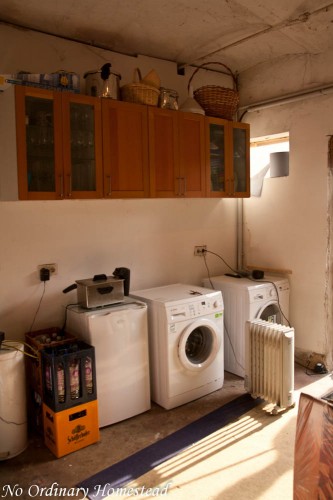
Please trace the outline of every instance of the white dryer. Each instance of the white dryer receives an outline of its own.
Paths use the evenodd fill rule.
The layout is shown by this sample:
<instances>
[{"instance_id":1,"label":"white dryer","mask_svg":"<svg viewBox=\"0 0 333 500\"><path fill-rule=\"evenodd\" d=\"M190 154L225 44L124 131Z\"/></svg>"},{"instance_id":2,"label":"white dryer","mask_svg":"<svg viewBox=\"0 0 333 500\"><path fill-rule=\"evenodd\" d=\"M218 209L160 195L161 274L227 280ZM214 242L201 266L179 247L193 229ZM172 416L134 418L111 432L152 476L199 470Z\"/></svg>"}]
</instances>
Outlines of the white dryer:
<instances>
[{"instance_id":1,"label":"white dryer","mask_svg":"<svg viewBox=\"0 0 333 500\"><path fill-rule=\"evenodd\" d=\"M148 304L148 328L150 359L151 393L152 400L167 410L186 403L210 393L222 387L224 379L223 340L223 303L221 291L214 291L201 287L183 284L176 284L149 289L134 291L130 295Z\"/></svg>"},{"instance_id":2,"label":"white dryer","mask_svg":"<svg viewBox=\"0 0 333 500\"><path fill-rule=\"evenodd\" d=\"M246 321L260 318L269 321L280 324L287 324L289 315L289 281L285 278L274 276L267 276L262 280L255 280L251 278L237 278L223 275L204 279L202 284L206 287L221 291L223 297L225 317L224 318L224 350L225 370L239 376L244 377L245 373L245 329Z\"/></svg>"}]
</instances>

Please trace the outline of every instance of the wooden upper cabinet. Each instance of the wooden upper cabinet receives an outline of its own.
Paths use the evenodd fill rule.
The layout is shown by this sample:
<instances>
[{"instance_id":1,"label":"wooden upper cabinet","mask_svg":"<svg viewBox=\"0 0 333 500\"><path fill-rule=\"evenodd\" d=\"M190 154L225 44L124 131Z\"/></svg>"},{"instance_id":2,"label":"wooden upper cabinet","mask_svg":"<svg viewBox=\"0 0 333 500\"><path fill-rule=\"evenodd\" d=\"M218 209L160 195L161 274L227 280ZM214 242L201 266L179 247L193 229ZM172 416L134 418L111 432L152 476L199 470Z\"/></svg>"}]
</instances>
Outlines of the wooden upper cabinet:
<instances>
[{"instance_id":1,"label":"wooden upper cabinet","mask_svg":"<svg viewBox=\"0 0 333 500\"><path fill-rule=\"evenodd\" d=\"M101 107L101 101L93 97L78 94L62 92L62 124L64 197L69 199L72 198L80 199L99 198L103 197L102 146Z\"/></svg>"},{"instance_id":2,"label":"wooden upper cabinet","mask_svg":"<svg viewBox=\"0 0 333 500\"><path fill-rule=\"evenodd\" d=\"M3 161L1 176L3 185L7 187L8 196L25 200L112 198L149 198L200 197L246 197L250 196L249 159L249 125L201 115L108 99L104 99L68 92L62 92L23 86L15 86L17 161L17 183L10 167L14 161ZM13 104L13 91L9 100Z\"/></svg>"},{"instance_id":3,"label":"wooden upper cabinet","mask_svg":"<svg viewBox=\"0 0 333 500\"><path fill-rule=\"evenodd\" d=\"M207 196L212 197L246 197L250 196L250 178L249 171L250 167L249 152L249 125L241 123L215 118L206 117L206 174Z\"/></svg>"},{"instance_id":4,"label":"wooden upper cabinet","mask_svg":"<svg viewBox=\"0 0 333 500\"><path fill-rule=\"evenodd\" d=\"M186 197L205 197L205 123L204 116L192 113L178 112L179 132L179 159L181 186L181 194Z\"/></svg>"},{"instance_id":5,"label":"wooden upper cabinet","mask_svg":"<svg viewBox=\"0 0 333 500\"><path fill-rule=\"evenodd\" d=\"M24 200L51 199L57 199L63 191L62 174L63 155L62 150L62 136L61 93L35 88L20 86L16 86L15 90L16 112L16 126L17 148L18 188L19 198Z\"/></svg>"},{"instance_id":6,"label":"wooden upper cabinet","mask_svg":"<svg viewBox=\"0 0 333 500\"><path fill-rule=\"evenodd\" d=\"M232 196L239 197L249 197L250 195L250 128L249 124L236 122L232 122L230 129L230 152L232 156L231 161L231 176Z\"/></svg>"},{"instance_id":7,"label":"wooden upper cabinet","mask_svg":"<svg viewBox=\"0 0 333 500\"><path fill-rule=\"evenodd\" d=\"M59 199L68 198L96 198L102 196L101 117L100 102L90 97L76 94L22 86L15 87L17 144L18 180L19 198L27 200Z\"/></svg>"},{"instance_id":8,"label":"wooden upper cabinet","mask_svg":"<svg viewBox=\"0 0 333 500\"><path fill-rule=\"evenodd\" d=\"M103 148L104 186L104 198L149 198L149 173L148 150L148 114L146 106L108 99L102 99Z\"/></svg>"},{"instance_id":9,"label":"wooden upper cabinet","mask_svg":"<svg viewBox=\"0 0 333 500\"><path fill-rule=\"evenodd\" d=\"M151 191L150 190L151 197L161 197L168 198L180 195L179 180L179 158L178 149L179 145L178 130L178 117L176 112L171 110L149 107L148 113L149 119L149 159L150 169Z\"/></svg>"},{"instance_id":10,"label":"wooden upper cabinet","mask_svg":"<svg viewBox=\"0 0 333 500\"><path fill-rule=\"evenodd\" d=\"M205 196L205 153L204 118L198 115L157 108L149 108L149 143L151 186L151 197L196 197Z\"/></svg>"}]
</instances>

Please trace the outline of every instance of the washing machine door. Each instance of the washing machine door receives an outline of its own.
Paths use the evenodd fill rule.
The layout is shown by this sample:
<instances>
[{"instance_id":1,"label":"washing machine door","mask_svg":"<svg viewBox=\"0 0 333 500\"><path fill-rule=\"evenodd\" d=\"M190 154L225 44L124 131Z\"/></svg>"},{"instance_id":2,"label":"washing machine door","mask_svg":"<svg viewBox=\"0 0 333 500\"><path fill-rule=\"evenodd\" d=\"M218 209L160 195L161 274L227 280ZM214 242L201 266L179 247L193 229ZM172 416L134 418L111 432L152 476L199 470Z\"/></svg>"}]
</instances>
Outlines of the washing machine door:
<instances>
[{"instance_id":1,"label":"washing machine door","mask_svg":"<svg viewBox=\"0 0 333 500\"><path fill-rule=\"evenodd\" d=\"M283 324L283 320L282 316L281 311L277 302L275 301L271 301L273 302L266 303L258 312L256 316L256 319L260 319L279 324Z\"/></svg>"},{"instance_id":2,"label":"washing machine door","mask_svg":"<svg viewBox=\"0 0 333 500\"><path fill-rule=\"evenodd\" d=\"M221 346L221 338L222 334L216 323L208 319L203 318L193 322L185 328L180 337L178 348L178 354L181 364L187 369L195 371L205 370L214 360Z\"/></svg>"}]
</instances>

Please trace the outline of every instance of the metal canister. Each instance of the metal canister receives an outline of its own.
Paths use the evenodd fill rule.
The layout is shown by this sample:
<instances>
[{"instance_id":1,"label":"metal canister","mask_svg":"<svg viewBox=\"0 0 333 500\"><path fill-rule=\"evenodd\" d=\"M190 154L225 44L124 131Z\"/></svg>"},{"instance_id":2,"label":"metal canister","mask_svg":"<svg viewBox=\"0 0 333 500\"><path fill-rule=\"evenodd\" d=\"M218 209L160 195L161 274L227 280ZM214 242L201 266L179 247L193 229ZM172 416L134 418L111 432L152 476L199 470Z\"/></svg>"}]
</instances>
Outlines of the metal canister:
<instances>
[{"instance_id":1,"label":"metal canister","mask_svg":"<svg viewBox=\"0 0 333 500\"><path fill-rule=\"evenodd\" d=\"M86 94L97 97L105 97L113 99L119 100L119 83L121 79L121 75L117 73L113 72L109 70L106 76L105 71L105 66L112 66L109 62L99 70L88 71L84 74L84 78L86 81Z\"/></svg>"},{"instance_id":2,"label":"metal canister","mask_svg":"<svg viewBox=\"0 0 333 500\"><path fill-rule=\"evenodd\" d=\"M160 90L159 103L159 107L162 108L170 109L174 110L178 110L178 93L174 90L161 87Z\"/></svg>"}]
</instances>

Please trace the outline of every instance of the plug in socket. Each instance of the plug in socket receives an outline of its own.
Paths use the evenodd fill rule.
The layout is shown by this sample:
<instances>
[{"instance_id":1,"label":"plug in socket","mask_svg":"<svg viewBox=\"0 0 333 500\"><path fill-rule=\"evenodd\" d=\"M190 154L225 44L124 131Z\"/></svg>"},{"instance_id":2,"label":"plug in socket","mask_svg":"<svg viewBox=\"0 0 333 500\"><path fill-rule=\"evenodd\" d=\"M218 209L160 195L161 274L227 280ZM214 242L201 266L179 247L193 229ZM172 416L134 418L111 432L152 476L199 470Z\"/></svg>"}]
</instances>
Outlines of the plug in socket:
<instances>
[{"instance_id":1,"label":"plug in socket","mask_svg":"<svg viewBox=\"0 0 333 500\"><path fill-rule=\"evenodd\" d=\"M49 275L50 277L57 274L58 272L58 268L57 264L53 263L49 264L46 264L38 265L37 269L39 277L42 269L46 269L49 271Z\"/></svg>"},{"instance_id":2,"label":"plug in socket","mask_svg":"<svg viewBox=\"0 0 333 500\"><path fill-rule=\"evenodd\" d=\"M206 245L203 245L199 246L195 246L194 249L194 255L203 257L207 249L207 247Z\"/></svg>"},{"instance_id":3,"label":"plug in socket","mask_svg":"<svg viewBox=\"0 0 333 500\"><path fill-rule=\"evenodd\" d=\"M49 280L50 278L50 273L49 269L42 267L44 268L40 269L40 281L44 282Z\"/></svg>"}]
</instances>

